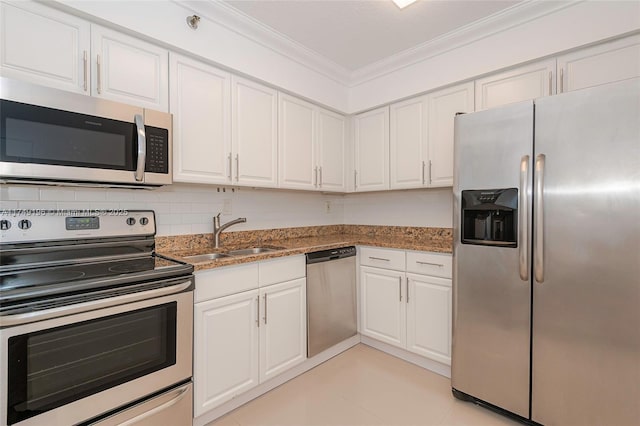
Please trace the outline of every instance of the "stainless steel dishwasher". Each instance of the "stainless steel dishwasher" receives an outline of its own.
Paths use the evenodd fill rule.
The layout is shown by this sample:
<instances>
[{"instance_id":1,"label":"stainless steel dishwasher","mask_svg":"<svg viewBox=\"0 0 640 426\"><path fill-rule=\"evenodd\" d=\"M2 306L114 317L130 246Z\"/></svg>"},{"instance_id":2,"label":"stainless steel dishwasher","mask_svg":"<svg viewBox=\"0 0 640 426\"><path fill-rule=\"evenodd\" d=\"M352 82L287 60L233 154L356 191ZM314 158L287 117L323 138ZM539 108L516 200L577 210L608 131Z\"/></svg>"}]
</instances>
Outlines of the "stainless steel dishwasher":
<instances>
[{"instance_id":1,"label":"stainless steel dishwasher","mask_svg":"<svg viewBox=\"0 0 640 426\"><path fill-rule=\"evenodd\" d=\"M308 357L311 357L334 345L339 343L357 333L356 312L356 267L355 260L356 250L354 246L309 253L306 257L307 271L307 299Z\"/></svg>"}]
</instances>

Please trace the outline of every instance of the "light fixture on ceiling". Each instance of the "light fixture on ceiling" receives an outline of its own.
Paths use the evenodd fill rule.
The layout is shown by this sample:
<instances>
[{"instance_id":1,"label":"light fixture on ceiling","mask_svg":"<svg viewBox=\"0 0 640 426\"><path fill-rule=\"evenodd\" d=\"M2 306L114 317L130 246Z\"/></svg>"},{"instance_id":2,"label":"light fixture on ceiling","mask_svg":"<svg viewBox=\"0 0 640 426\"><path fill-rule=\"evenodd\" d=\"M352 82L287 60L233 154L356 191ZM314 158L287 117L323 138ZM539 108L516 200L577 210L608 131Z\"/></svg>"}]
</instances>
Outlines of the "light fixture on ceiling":
<instances>
[{"instance_id":1,"label":"light fixture on ceiling","mask_svg":"<svg viewBox=\"0 0 640 426\"><path fill-rule=\"evenodd\" d=\"M201 19L200 16L193 14L195 15L188 16L186 19L188 26L194 30L196 30L198 27L199 23Z\"/></svg>"},{"instance_id":2,"label":"light fixture on ceiling","mask_svg":"<svg viewBox=\"0 0 640 426\"><path fill-rule=\"evenodd\" d=\"M392 0L398 7L398 8L402 9L412 4L418 0Z\"/></svg>"}]
</instances>

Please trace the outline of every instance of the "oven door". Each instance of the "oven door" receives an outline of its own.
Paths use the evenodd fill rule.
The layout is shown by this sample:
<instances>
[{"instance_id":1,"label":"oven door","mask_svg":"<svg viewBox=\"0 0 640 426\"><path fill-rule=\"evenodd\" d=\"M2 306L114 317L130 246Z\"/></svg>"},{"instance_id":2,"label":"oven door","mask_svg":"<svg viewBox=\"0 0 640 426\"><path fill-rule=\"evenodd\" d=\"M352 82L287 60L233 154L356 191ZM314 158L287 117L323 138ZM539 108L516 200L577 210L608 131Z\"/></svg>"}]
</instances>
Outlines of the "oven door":
<instances>
[{"instance_id":1,"label":"oven door","mask_svg":"<svg viewBox=\"0 0 640 426\"><path fill-rule=\"evenodd\" d=\"M0 413L2 425L70 425L92 418L190 378L192 368L193 290L72 315L1 329Z\"/></svg>"}]
</instances>

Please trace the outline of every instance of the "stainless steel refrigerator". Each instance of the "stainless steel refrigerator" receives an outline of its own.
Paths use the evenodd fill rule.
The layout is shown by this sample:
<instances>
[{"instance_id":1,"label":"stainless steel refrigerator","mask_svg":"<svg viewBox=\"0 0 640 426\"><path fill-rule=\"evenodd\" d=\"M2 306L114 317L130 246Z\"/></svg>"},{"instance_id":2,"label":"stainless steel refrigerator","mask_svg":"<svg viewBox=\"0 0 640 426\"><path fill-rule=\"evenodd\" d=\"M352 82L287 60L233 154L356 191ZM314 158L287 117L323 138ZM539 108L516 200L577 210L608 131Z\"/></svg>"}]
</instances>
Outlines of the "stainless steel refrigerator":
<instances>
[{"instance_id":1,"label":"stainless steel refrigerator","mask_svg":"<svg viewBox=\"0 0 640 426\"><path fill-rule=\"evenodd\" d=\"M455 130L453 324L452 385L454 395L546 425L640 425L640 78L455 117Z\"/></svg>"}]
</instances>

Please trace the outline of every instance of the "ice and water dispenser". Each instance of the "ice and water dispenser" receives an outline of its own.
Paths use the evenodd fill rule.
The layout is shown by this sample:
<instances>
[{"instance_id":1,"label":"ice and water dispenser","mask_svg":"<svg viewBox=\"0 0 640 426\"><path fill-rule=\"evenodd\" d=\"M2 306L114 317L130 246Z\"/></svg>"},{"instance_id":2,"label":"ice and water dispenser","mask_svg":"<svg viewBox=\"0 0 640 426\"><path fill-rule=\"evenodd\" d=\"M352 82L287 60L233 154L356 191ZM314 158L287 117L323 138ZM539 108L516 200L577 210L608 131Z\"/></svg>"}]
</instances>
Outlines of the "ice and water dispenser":
<instances>
[{"instance_id":1,"label":"ice and water dispenser","mask_svg":"<svg viewBox=\"0 0 640 426\"><path fill-rule=\"evenodd\" d=\"M518 189L514 188L507 189L479 190L462 190L462 206L461 243L466 244L484 245L502 247L517 247L517 225Z\"/></svg>"}]
</instances>

